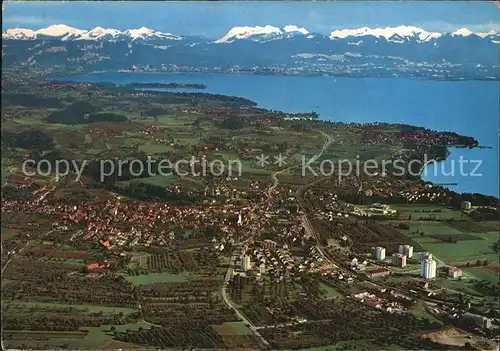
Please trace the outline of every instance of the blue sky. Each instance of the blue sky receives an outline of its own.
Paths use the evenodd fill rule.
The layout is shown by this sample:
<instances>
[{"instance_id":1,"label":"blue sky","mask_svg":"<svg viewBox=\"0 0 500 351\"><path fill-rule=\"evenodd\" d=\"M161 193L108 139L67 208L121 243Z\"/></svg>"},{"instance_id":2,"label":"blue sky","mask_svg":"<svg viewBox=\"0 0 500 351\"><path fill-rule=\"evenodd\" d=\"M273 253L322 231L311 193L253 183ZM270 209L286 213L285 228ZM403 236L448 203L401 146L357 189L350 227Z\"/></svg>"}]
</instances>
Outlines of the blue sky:
<instances>
[{"instance_id":1,"label":"blue sky","mask_svg":"<svg viewBox=\"0 0 500 351\"><path fill-rule=\"evenodd\" d=\"M54 24L65 24L82 29L88 29L98 26L120 29L138 28L142 26L175 34L190 35L202 35L213 38L223 36L231 27L247 25L272 25L280 27L290 24L302 26L313 32L328 33L335 29L344 28L392 26L401 25L415 25L431 31L452 31L464 26L474 31L500 30L500 10L493 2L472 2L466 1L370 2L366 1L352 2L165 2L3 2L3 29L18 27L38 29Z\"/></svg>"}]
</instances>

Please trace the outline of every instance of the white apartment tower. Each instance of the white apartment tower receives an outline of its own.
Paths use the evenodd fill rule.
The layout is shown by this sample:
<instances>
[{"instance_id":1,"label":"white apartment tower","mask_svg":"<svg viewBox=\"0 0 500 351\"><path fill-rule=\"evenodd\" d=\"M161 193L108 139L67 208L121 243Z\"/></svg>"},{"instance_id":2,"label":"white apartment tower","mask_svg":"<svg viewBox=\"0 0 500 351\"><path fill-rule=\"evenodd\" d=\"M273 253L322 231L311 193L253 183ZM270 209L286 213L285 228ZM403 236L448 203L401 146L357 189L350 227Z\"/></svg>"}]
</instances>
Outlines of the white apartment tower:
<instances>
[{"instance_id":1,"label":"white apartment tower","mask_svg":"<svg viewBox=\"0 0 500 351\"><path fill-rule=\"evenodd\" d=\"M265 272L266 267L264 263L261 263L259 267L259 271L262 276L263 274L264 276Z\"/></svg>"},{"instance_id":2,"label":"white apartment tower","mask_svg":"<svg viewBox=\"0 0 500 351\"><path fill-rule=\"evenodd\" d=\"M436 277L436 273L437 265L435 260L431 259L424 259L421 264L421 276L425 279L432 279Z\"/></svg>"},{"instance_id":3,"label":"white apartment tower","mask_svg":"<svg viewBox=\"0 0 500 351\"><path fill-rule=\"evenodd\" d=\"M422 262L426 259L432 259L433 257L432 253L426 252L421 252L420 255L420 262Z\"/></svg>"},{"instance_id":4,"label":"white apartment tower","mask_svg":"<svg viewBox=\"0 0 500 351\"><path fill-rule=\"evenodd\" d=\"M413 246L409 245L399 245L399 254L402 254L409 258L411 258L413 255Z\"/></svg>"},{"instance_id":5,"label":"white apartment tower","mask_svg":"<svg viewBox=\"0 0 500 351\"><path fill-rule=\"evenodd\" d=\"M242 259L242 269L245 271L247 271L251 269L251 259L249 255L245 255Z\"/></svg>"},{"instance_id":6,"label":"white apartment tower","mask_svg":"<svg viewBox=\"0 0 500 351\"><path fill-rule=\"evenodd\" d=\"M401 267L405 267L406 265L406 255L399 253L394 253L392 256L392 263L394 266Z\"/></svg>"},{"instance_id":7,"label":"white apartment tower","mask_svg":"<svg viewBox=\"0 0 500 351\"><path fill-rule=\"evenodd\" d=\"M386 252L385 248L381 247L375 247L373 248L372 249L372 257L378 260L384 260L385 258Z\"/></svg>"}]
</instances>

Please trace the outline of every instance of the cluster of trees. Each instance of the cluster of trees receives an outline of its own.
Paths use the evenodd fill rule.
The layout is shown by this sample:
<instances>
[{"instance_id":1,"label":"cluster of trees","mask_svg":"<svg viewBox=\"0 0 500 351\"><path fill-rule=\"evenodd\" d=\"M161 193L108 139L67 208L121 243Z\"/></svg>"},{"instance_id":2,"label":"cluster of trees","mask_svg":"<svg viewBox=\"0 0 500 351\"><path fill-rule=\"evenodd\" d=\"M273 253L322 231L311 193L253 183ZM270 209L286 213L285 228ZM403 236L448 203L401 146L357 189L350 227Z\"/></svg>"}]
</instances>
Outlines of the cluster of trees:
<instances>
[{"instance_id":1,"label":"cluster of trees","mask_svg":"<svg viewBox=\"0 0 500 351\"><path fill-rule=\"evenodd\" d=\"M33 191L37 189L34 187L17 188L9 186L6 186L1 188L1 195L3 200L27 200L33 197Z\"/></svg>"},{"instance_id":2,"label":"cluster of trees","mask_svg":"<svg viewBox=\"0 0 500 351\"><path fill-rule=\"evenodd\" d=\"M52 97L39 97L35 95L31 94L19 93L2 93L2 106L8 106L10 105L15 106L19 106L35 108L59 108L63 106L61 99Z\"/></svg>"},{"instance_id":3,"label":"cluster of trees","mask_svg":"<svg viewBox=\"0 0 500 351\"><path fill-rule=\"evenodd\" d=\"M156 117L159 115L166 115L171 113L171 111L165 108L161 107L151 107L146 110L141 112L140 115L142 117Z\"/></svg>"},{"instance_id":4,"label":"cluster of trees","mask_svg":"<svg viewBox=\"0 0 500 351\"><path fill-rule=\"evenodd\" d=\"M486 260L481 261L480 259L477 259L475 263L476 268L477 267L482 266L487 266L489 262L489 261L485 259ZM468 262L466 263L466 267L470 267L472 263Z\"/></svg>"},{"instance_id":5,"label":"cluster of trees","mask_svg":"<svg viewBox=\"0 0 500 351\"><path fill-rule=\"evenodd\" d=\"M435 324L425 319L419 320L409 314L402 315L385 313L372 309L354 301L347 300L333 301L326 302L312 299L301 299L293 304L289 312L291 316L301 315L310 321L316 320L318 322L301 324L288 328L262 330L263 335L273 344L274 348L309 348L343 341L356 340L370 340L373 349L383 349L390 345L397 345L403 349L436 349L435 345L431 345L426 341L421 341L415 336L417 332L425 330L433 330L439 328L441 324ZM297 338L290 338L289 336L297 333L302 336Z\"/></svg>"},{"instance_id":6,"label":"cluster of trees","mask_svg":"<svg viewBox=\"0 0 500 351\"><path fill-rule=\"evenodd\" d=\"M474 289L475 289L485 294L498 297L500 294L500 283L499 281L495 282L484 280L477 280L479 281L474 281L473 285Z\"/></svg>"},{"instance_id":7,"label":"cluster of trees","mask_svg":"<svg viewBox=\"0 0 500 351\"><path fill-rule=\"evenodd\" d=\"M2 132L2 145L6 147L10 147L21 148L29 150L46 150L53 149L55 145L54 139L47 134L39 130L28 130L18 133L14 133L6 131Z\"/></svg>"},{"instance_id":8,"label":"cluster of trees","mask_svg":"<svg viewBox=\"0 0 500 351\"><path fill-rule=\"evenodd\" d=\"M185 93L164 92L156 94L155 99L154 100L162 104L170 104L198 106L216 104L220 106L225 106L234 108L247 107L252 107L258 105L254 102L243 98L216 94L202 93Z\"/></svg>"},{"instance_id":9,"label":"cluster of trees","mask_svg":"<svg viewBox=\"0 0 500 351\"><path fill-rule=\"evenodd\" d=\"M29 317L21 315L17 316L10 313L4 318L2 328L8 330L33 330L56 331L77 331L81 326L95 327L99 327L103 325L117 324L117 325L135 323L139 317L138 313L127 316L116 314L104 316L87 316L80 314L75 314L75 312L65 313L44 313L43 309L35 311L39 313L29 315Z\"/></svg>"},{"instance_id":10,"label":"cluster of trees","mask_svg":"<svg viewBox=\"0 0 500 351\"><path fill-rule=\"evenodd\" d=\"M88 102L84 101L77 101L72 104L62 109L52 112L47 118L48 123L73 124L83 124L99 122L122 122L129 120L124 116L119 114L107 112L100 112L101 109Z\"/></svg>"},{"instance_id":11,"label":"cluster of trees","mask_svg":"<svg viewBox=\"0 0 500 351\"><path fill-rule=\"evenodd\" d=\"M132 286L121 277L105 276L95 280L79 275L70 276L69 273L74 272L74 265L63 264L59 262L51 262L20 260L14 259L5 271L5 276L12 280L2 286L2 295L5 300L23 299L29 301L50 302L112 306L127 307L135 307L137 301ZM18 280L20 276L24 280Z\"/></svg>"},{"instance_id":12,"label":"cluster of trees","mask_svg":"<svg viewBox=\"0 0 500 351\"><path fill-rule=\"evenodd\" d=\"M220 127L224 129L228 129L235 130L243 129L245 126L244 120L241 118L232 116L227 118L223 121L220 123Z\"/></svg>"},{"instance_id":13,"label":"cluster of trees","mask_svg":"<svg viewBox=\"0 0 500 351\"><path fill-rule=\"evenodd\" d=\"M310 118L317 119L319 116L317 112L313 111L309 112L297 113L290 113L277 110L271 110L268 110L274 117L282 118L286 117L305 118ZM267 111L266 110L262 110L265 111Z\"/></svg>"},{"instance_id":14,"label":"cluster of trees","mask_svg":"<svg viewBox=\"0 0 500 351\"><path fill-rule=\"evenodd\" d=\"M150 88L182 88L201 89L205 89L208 87L207 86L203 84L189 83L169 83L149 82L134 82L126 85L126 87L139 88L143 87Z\"/></svg>"},{"instance_id":15,"label":"cluster of trees","mask_svg":"<svg viewBox=\"0 0 500 351\"><path fill-rule=\"evenodd\" d=\"M499 252L500 244L500 240L496 242L492 245L492 247L493 251L498 254Z\"/></svg>"},{"instance_id":16,"label":"cluster of trees","mask_svg":"<svg viewBox=\"0 0 500 351\"><path fill-rule=\"evenodd\" d=\"M128 197L143 200L167 201L173 204L180 205L187 205L199 203L202 201L203 195L197 192L187 191L173 192L166 188L159 186L136 181L132 181L125 185L120 185L97 183L93 183L92 187L99 188L106 188L106 189Z\"/></svg>"},{"instance_id":17,"label":"cluster of trees","mask_svg":"<svg viewBox=\"0 0 500 351\"><path fill-rule=\"evenodd\" d=\"M211 325L188 320L184 322L171 323L168 327L153 327L150 329L142 329L135 331L128 331L125 333L115 333L115 338L122 341L136 344L149 345L164 348L174 348L190 349L194 347L205 349L225 349L226 345L220 335L215 332Z\"/></svg>"},{"instance_id":18,"label":"cluster of trees","mask_svg":"<svg viewBox=\"0 0 500 351\"><path fill-rule=\"evenodd\" d=\"M469 215L472 219L477 221L488 220L498 220L498 219L500 215L500 208L496 207L498 208L485 208L477 209L469 213Z\"/></svg>"}]
</instances>

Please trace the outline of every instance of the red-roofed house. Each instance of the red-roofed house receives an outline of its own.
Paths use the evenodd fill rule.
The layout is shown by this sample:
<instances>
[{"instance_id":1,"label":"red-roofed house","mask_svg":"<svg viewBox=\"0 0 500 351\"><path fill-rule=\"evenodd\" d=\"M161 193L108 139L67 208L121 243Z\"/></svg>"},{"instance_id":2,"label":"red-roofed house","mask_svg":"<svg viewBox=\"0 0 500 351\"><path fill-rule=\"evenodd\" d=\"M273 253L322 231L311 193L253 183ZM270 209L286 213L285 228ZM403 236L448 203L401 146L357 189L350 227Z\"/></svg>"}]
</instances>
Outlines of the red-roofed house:
<instances>
[{"instance_id":1,"label":"red-roofed house","mask_svg":"<svg viewBox=\"0 0 500 351\"><path fill-rule=\"evenodd\" d=\"M111 245L109 241L110 240L103 241L101 238L100 242L102 245L109 249L109 248Z\"/></svg>"},{"instance_id":2,"label":"red-roofed house","mask_svg":"<svg viewBox=\"0 0 500 351\"><path fill-rule=\"evenodd\" d=\"M90 263L92 264L88 264L88 267L87 265L88 270L92 270L96 269L100 267L99 263Z\"/></svg>"}]
</instances>

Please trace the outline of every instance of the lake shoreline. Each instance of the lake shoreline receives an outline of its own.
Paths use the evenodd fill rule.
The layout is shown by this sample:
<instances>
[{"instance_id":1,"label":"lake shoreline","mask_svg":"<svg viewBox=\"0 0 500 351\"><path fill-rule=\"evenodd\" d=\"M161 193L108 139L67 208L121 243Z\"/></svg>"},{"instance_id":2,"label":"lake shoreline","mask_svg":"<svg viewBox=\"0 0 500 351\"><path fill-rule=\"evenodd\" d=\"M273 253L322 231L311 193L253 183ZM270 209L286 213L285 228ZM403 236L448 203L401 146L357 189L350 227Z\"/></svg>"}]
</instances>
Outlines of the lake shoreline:
<instances>
[{"instance_id":1,"label":"lake shoreline","mask_svg":"<svg viewBox=\"0 0 500 351\"><path fill-rule=\"evenodd\" d=\"M485 177L480 181L460 183L460 192L496 194L498 163L493 158L498 149L497 133L491 133L499 128L495 122L498 115L498 84L490 81L450 81L400 78L384 79L365 77L361 79L332 78L321 76L292 76L260 75L239 73L167 72L138 72L134 73L107 71L98 73L86 74L76 72L59 80L81 81L98 83L111 81L117 85L121 85L142 80L146 82L165 81L187 84L198 83L206 85L207 89L199 93L216 94L241 97L256 102L259 108L278 110L287 113L313 111L319 114L319 120L336 122L368 124L377 121L384 123L418 126L442 132L449 131L474 137L480 144L470 149L468 145L463 151L475 150L474 157L485 160L491 158L484 166ZM454 145L450 148L458 149L461 145ZM428 179L423 179L438 183L441 181ZM450 162L447 158L438 162ZM422 166L421 173L426 169Z\"/></svg>"}]
</instances>

